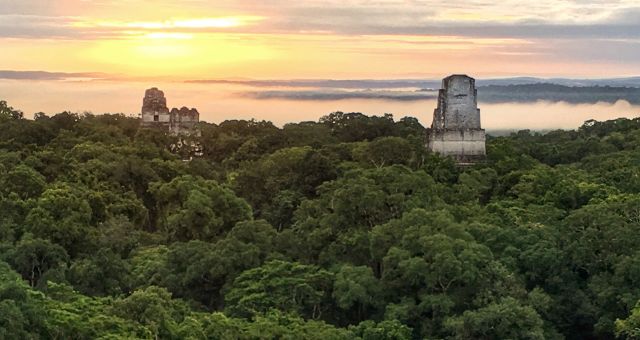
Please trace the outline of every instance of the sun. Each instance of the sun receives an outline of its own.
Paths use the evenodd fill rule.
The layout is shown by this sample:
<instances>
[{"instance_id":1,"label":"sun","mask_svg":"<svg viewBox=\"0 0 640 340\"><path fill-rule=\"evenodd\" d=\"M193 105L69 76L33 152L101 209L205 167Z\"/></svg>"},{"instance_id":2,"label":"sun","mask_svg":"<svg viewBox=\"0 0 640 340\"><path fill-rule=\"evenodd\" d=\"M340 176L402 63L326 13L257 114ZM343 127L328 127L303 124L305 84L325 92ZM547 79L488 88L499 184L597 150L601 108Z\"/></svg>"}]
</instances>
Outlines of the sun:
<instances>
[{"instance_id":1,"label":"sun","mask_svg":"<svg viewBox=\"0 0 640 340\"><path fill-rule=\"evenodd\" d=\"M217 70L249 62L269 60L276 57L277 51L262 42L257 42L242 34L212 33L187 33L152 31L153 32L136 33L124 38L96 42L94 47L88 52L89 57L112 71L145 76L193 77L209 70Z\"/></svg>"},{"instance_id":2,"label":"sun","mask_svg":"<svg viewBox=\"0 0 640 340\"><path fill-rule=\"evenodd\" d=\"M252 25L264 19L262 16L240 16L175 18L158 21L75 21L74 26L100 30L117 31L117 36L96 40L93 47L88 52L88 57L110 70L140 76L190 76L211 70L218 69L249 61L266 60L273 58L276 52L266 44L251 38L250 34L233 33L230 29Z\"/></svg>"}]
</instances>

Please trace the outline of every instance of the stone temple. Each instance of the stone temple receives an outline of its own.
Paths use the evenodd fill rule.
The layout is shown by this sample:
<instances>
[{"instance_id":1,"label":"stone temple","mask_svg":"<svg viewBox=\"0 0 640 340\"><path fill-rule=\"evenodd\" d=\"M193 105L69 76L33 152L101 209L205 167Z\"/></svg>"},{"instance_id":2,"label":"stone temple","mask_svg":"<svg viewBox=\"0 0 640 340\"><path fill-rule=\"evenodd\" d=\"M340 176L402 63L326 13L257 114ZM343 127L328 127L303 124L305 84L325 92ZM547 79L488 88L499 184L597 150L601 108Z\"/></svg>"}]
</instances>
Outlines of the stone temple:
<instances>
[{"instance_id":1,"label":"stone temple","mask_svg":"<svg viewBox=\"0 0 640 340\"><path fill-rule=\"evenodd\" d=\"M164 129L175 135L187 135L198 132L197 126L199 121L199 113L195 108L191 109L187 107L168 109L164 92L154 87L146 90L141 112L142 116L142 127L150 128L155 127Z\"/></svg>"},{"instance_id":2,"label":"stone temple","mask_svg":"<svg viewBox=\"0 0 640 340\"><path fill-rule=\"evenodd\" d=\"M442 80L442 87L439 91L437 108L435 109L431 128L427 129L427 147L430 151L454 158L458 164L472 164L483 160L486 154L485 145L485 130L481 129L480 112L477 106L477 91L475 87L475 79L465 75L452 75Z\"/></svg>"}]
</instances>

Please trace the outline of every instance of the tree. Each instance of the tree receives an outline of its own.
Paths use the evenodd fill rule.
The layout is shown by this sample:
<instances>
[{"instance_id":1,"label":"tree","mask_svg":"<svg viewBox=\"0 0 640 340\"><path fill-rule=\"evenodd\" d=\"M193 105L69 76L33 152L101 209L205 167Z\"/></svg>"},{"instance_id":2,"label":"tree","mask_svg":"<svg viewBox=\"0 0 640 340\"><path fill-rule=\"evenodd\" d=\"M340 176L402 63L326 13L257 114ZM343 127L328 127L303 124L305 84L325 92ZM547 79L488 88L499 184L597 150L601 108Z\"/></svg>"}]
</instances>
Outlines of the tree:
<instances>
[{"instance_id":1,"label":"tree","mask_svg":"<svg viewBox=\"0 0 640 340\"><path fill-rule=\"evenodd\" d=\"M196 239L205 240L214 240L230 230L237 222L249 219L251 215L251 209L245 201L239 198L230 190L213 181L187 175L176 178L168 183L152 183L150 190L154 196L160 213L159 224L172 240L179 240L183 241Z\"/></svg>"},{"instance_id":2,"label":"tree","mask_svg":"<svg viewBox=\"0 0 640 340\"><path fill-rule=\"evenodd\" d=\"M70 267L69 279L76 289L85 295L96 296L114 296L126 292L129 285L129 266L118 254L107 248L102 248L95 254L90 257L76 260Z\"/></svg>"},{"instance_id":3,"label":"tree","mask_svg":"<svg viewBox=\"0 0 640 340\"><path fill-rule=\"evenodd\" d=\"M10 266L0 260L0 338L38 339L40 334L44 333L47 321L42 306L29 288L22 280L19 275L10 269Z\"/></svg>"},{"instance_id":4,"label":"tree","mask_svg":"<svg viewBox=\"0 0 640 340\"><path fill-rule=\"evenodd\" d=\"M299 263L275 260L267 262L260 267L248 270L239 275L234 281L229 291L225 295L225 310L231 315L247 317L265 313L272 309L276 309L287 313L295 313L307 318L319 318L327 308L327 296L331 286L332 274L315 266L304 265Z\"/></svg>"},{"instance_id":5,"label":"tree","mask_svg":"<svg viewBox=\"0 0 640 340\"><path fill-rule=\"evenodd\" d=\"M91 226L92 210L81 189L72 187L66 184L60 184L51 187L44 191L26 217L25 222L25 229L36 237L50 240L55 243L61 245L72 258L83 252L88 250L90 239L95 230Z\"/></svg>"},{"instance_id":6,"label":"tree","mask_svg":"<svg viewBox=\"0 0 640 340\"><path fill-rule=\"evenodd\" d=\"M640 338L640 305L636 305L631 311L626 319L617 319L615 322L615 333L617 337L628 339L635 339Z\"/></svg>"},{"instance_id":7,"label":"tree","mask_svg":"<svg viewBox=\"0 0 640 340\"><path fill-rule=\"evenodd\" d=\"M350 330L357 336L363 340L383 340L387 339L402 340L407 340L412 339L412 329L396 320L386 320L376 324L373 320L366 320L355 326L349 327Z\"/></svg>"},{"instance_id":8,"label":"tree","mask_svg":"<svg viewBox=\"0 0 640 340\"><path fill-rule=\"evenodd\" d=\"M177 331L178 323L183 319L187 310L187 306L176 300L172 300L171 295L167 290L159 287L151 286L145 289L135 291L129 296L114 303L114 310L115 314L124 319L129 319L142 326L149 329L153 338L172 338Z\"/></svg>"},{"instance_id":9,"label":"tree","mask_svg":"<svg viewBox=\"0 0 640 340\"><path fill-rule=\"evenodd\" d=\"M51 243L49 240L34 238L27 233L16 245L15 249L9 259L16 271L21 274L24 279L27 280L32 287L42 287L46 286L47 280L53 280L62 281L65 277L65 272L69 258L65 250L61 246Z\"/></svg>"},{"instance_id":10,"label":"tree","mask_svg":"<svg viewBox=\"0 0 640 340\"><path fill-rule=\"evenodd\" d=\"M317 151L309 147L284 148L253 162L244 163L233 182L235 191L247 200L252 206L257 208L256 213L262 217L270 217L278 207L286 194L302 197L313 197L316 193L316 187L322 183L335 177L335 170L329 159ZM279 226L278 221L274 219L269 221Z\"/></svg>"},{"instance_id":11,"label":"tree","mask_svg":"<svg viewBox=\"0 0 640 340\"><path fill-rule=\"evenodd\" d=\"M354 150L355 156L353 157L364 163L369 163L374 166L379 168L396 164L405 165L409 165L413 160L413 151L409 142L403 138L397 137L380 137L371 142L361 144L359 147Z\"/></svg>"},{"instance_id":12,"label":"tree","mask_svg":"<svg viewBox=\"0 0 640 340\"><path fill-rule=\"evenodd\" d=\"M487 306L474 311L465 311L462 316L448 319L445 323L445 327L452 335L452 339L545 339L543 327L543 322L538 314L531 307L523 306L516 300L512 298L506 298L500 302L491 304Z\"/></svg>"},{"instance_id":13,"label":"tree","mask_svg":"<svg viewBox=\"0 0 640 340\"><path fill-rule=\"evenodd\" d=\"M40 338L47 337L63 339L74 338L86 339L91 338L130 338L153 339L152 331L148 328L131 320L134 316L130 315L125 318L118 316L113 299L109 298L92 298L80 294L67 285L50 283L45 296L41 296L39 303L45 311L47 328L40 332Z\"/></svg>"},{"instance_id":14,"label":"tree","mask_svg":"<svg viewBox=\"0 0 640 340\"><path fill-rule=\"evenodd\" d=\"M13 107L9 106L7 102L3 100L0 100L0 120L14 119L13 120L23 119L23 112L19 110L14 109Z\"/></svg>"},{"instance_id":15,"label":"tree","mask_svg":"<svg viewBox=\"0 0 640 340\"><path fill-rule=\"evenodd\" d=\"M355 310L355 320L361 321L370 317L371 313L364 313L369 309L381 306L383 302L381 298L382 286L380 282L374 277L373 272L369 267L360 266L342 265L336 275L333 292L332 294L338 307L345 310Z\"/></svg>"},{"instance_id":16,"label":"tree","mask_svg":"<svg viewBox=\"0 0 640 340\"><path fill-rule=\"evenodd\" d=\"M222 308L223 304L221 291L232 284L234 279L244 271L248 269L260 266L272 252L275 234L275 230L267 223L263 221L249 221L242 223L238 223L225 238L213 244L200 241L191 241L187 243L173 243L167 255L158 255L166 258L162 271L161 284L166 287L178 297L192 299L206 306Z\"/></svg>"},{"instance_id":17,"label":"tree","mask_svg":"<svg viewBox=\"0 0 640 340\"><path fill-rule=\"evenodd\" d=\"M248 339L264 338L275 339L301 339L317 340L328 339L345 340L354 338L353 333L345 329L335 327L322 321L312 320L305 321L304 319L298 316L285 314L277 311L273 311L263 316L256 316L252 322L244 325L241 337Z\"/></svg>"},{"instance_id":18,"label":"tree","mask_svg":"<svg viewBox=\"0 0 640 340\"><path fill-rule=\"evenodd\" d=\"M45 178L39 173L27 165L21 164L9 171L4 177L1 182L2 186L2 190L6 193L16 193L21 199L37 198L43 191L46 185Z\"/></svg>"}]
</instances>

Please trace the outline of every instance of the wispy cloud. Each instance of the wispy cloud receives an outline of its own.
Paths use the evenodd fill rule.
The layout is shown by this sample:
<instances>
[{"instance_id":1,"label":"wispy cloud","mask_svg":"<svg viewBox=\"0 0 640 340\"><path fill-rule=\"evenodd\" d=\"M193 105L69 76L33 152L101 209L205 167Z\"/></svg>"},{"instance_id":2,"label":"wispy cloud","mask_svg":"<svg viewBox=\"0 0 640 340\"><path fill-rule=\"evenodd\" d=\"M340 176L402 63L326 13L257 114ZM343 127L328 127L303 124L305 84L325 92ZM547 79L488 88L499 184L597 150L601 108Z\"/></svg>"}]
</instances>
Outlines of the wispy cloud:
<instances>
[{"instance_id":1,"label":"wispy cloud","mask_svg":"<svg viewBox=\"0 0 640 340\"><path fill-rule=\"evenodd\" d=\"M250 87L297 88L336 89L416 89L420 90L439 89L442 83L441 79L300 79L278 80L232 79L201 79L199 80L187 80L186 83L243 85ZM606 78L583 79L577 78L550 78L528 77L488 78L476 79L476 84L481 87L492 86L524 85L539 84L553 84L572 87L593 87L598 86L631 87L640 88L640 76L636 77Z\"/></svg>"},{"instance_id":2,"label":"wispy cloud","mask_svg":"<svg viewBox=\"0 0 640 340\"><path fill-rule=\"evenodd\" d=\"M24 71L4 70L0 70L0 79L19 80L78 80L82 79L89 80L113 79L113 76L97 72L82 72L76 73L58 72L36 71Z\"/></svg>"},{"instance_id":3,"label":"wispy cloud","mask_svg":"<svg viewBox=\"0 0 640 340\"><path fill-rule=\"evenodd\" d=\"M402 101L408 101L429 100L438 97L435 91L400 91L378 90L362 90L356 91L334 90L324 90L297 90L291 91L283 90L261 91L250 91L239 93L240 96L263 100L272 99L280 99L304 101L330 101L352 99L383 100Z\"/></svg>"},{"instance_id":4,"label":"wispy cloud","mask_svg":"<svg viewBox=\"0 0 640 340\"><path fill-rule=\"evenodd\" d=\"M187 80L186 83L217 84L225 84L242 85L254 87L292 87L296 88L303 87L323 88L346 89L382 89L405 88L434 88L440 85L441 81L437 80L405 79L376 80L372 79L357 79L351 80L345 79L341 80L325 79L303 79L281 80L238 80L216 79L203 79L199 80Z\"/></svg>"},{"instance_id":5,"label":"wispy cloud","mask_svg":"<svg viewBox=\"0 0 640 340\"><path fill-rule=\"evenodd\" d=\"M183 36L193 33L212 33L224 31L239 32L246 26L259 22L262 18L257 16L208 17L198 18L171 19L155 21L129 21L92 19L86 17L52 16L16 14L0 14L0 38L65 39L114 39L145 35L156 35L163 34L167 37L174 36Z\"/></svg>"},{"instance_id":6,"label":"wispy cloud","mask_svg":"<svg viewBox=\"0 0 640 340\"><path fill-rule=\"evenodd\" d=\"M63 0L57 3L43 0L25 0L0 3L0 27L4 36L41 37L48 31L50 37L76 37L102 35L113 36L125 30L135 29L198 32L209 32L227 28L234 32L306 34L313 33L387 35L414 35L521 38L593 38L640 37L640 2L627 0L611 1L585 0L539 0L534 3L527 0L480 1L451 0L446 2L435 0L385 1L344 0L311 0L289 1L279 0L215 1L159 1L152 4L141 1L77 1ZM136 19L133 11L139 11L147 20ZM169 15L168 9L182 8L176 15ZM60 15L66 9L75 15ZM113 17L103 15L116 12L120 13ZM145 13L158 12L154 17ZM89 7L102 11L88 11ZM219 15L220 11L229 15Z\"/></svg>"},{"instance_id":7,"label":"wispy cloud","mask_svg":"<svg viewBox=\"0 0 640 340\"><path fill-rule=\"evenodd\" d=\"M158 0L152 2L141 0L22 0L18 1L0 1L0 39L17 40L7 42L26 54L31 40L64 41L86 53L77 55L73 65L94 60L110 72L128 72L132 70L145 75L160 75L166 69L171 69L170 75L197 74L203 69L223 77L235 73L243 76L274 77L316 76L336 71L332 74L361 77L392 72L394 77L453 72L460 64L468 72L503 75L520 73L553 74L560 72L568 75L599 74L598 65L612 73L627 74L640 70L637 59L640 54L640 3L636 0L518 0L489 1L483 0L297 0ZM4 66L18 68L21 62L0 56ZM31 55L29 69L43 62ZM58 60L45 68L57 68L65 62ZM385 60L393 60L398 66L385 66ZM425 63L413 71L408 67L418 63Z\"/></svg>"}]
</instances>

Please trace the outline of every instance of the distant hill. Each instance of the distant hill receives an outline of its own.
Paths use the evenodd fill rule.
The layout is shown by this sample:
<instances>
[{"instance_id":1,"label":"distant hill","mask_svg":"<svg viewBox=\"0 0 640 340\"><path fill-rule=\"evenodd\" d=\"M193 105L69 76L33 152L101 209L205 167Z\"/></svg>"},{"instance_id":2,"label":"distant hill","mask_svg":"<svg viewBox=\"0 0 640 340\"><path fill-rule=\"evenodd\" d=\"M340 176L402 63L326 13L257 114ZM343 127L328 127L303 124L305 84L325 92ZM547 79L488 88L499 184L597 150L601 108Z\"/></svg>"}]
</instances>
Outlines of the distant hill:
<instances>
[{"instance_id":1,"label":"distant hill","mask_svg":"<svg viewBox=\"0 0 640 340\"><path fill-rule=\"evenodd\" d=\"M590 103L603 102L614 103L619 100L625 100L633 104L640 104L640 88L635 87L607 86L569 86L547 83L540 83L538 84L498 85L479 86L478 91L478 95L479 101L492 103L511 102L532 102L540 100L554 101L562 101L572 103Z\"/></svg>"},{"instance_id":2,"label":"distant hill","mask_svg":"<svg viewBox=\"0 0 640 340\"><path fill-rule=\"evenodd\" d=\"M560 78L547 78L525 77L514 77L510 78L484 79L477 79L477 86L502 85L519 85L542 84L552 84L576 87L609 86L626 87L640 87L640 77L613 78L593 79L582 79Z\"/></svg>"}]
</instances>

